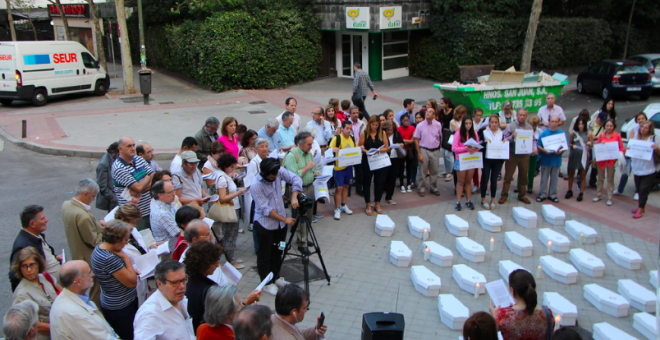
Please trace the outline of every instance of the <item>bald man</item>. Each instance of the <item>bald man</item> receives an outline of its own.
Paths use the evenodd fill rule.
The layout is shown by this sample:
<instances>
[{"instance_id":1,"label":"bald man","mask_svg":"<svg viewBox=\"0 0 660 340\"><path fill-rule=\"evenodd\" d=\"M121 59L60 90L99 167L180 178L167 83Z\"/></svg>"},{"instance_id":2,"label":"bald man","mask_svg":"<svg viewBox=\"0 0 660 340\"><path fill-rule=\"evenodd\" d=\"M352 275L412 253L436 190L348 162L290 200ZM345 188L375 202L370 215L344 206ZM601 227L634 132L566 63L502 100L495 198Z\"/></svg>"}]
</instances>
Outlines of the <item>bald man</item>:
<instances>
[{"instance_id":1,"label":"bald man","mask_svg":"<svg viewBox=\"0 0 660 340\"><path fill-rule=\"evenodd\" d=\"M202 220L196 219L188 223L184 231L184 238L187 244L189 245L197 241L200 240L211 242L212 238L211 230L208 224ZM183 263L186 256L186 253L190 246L188 246L181 255L179 262Z\"/></svg>"}]
</instances>

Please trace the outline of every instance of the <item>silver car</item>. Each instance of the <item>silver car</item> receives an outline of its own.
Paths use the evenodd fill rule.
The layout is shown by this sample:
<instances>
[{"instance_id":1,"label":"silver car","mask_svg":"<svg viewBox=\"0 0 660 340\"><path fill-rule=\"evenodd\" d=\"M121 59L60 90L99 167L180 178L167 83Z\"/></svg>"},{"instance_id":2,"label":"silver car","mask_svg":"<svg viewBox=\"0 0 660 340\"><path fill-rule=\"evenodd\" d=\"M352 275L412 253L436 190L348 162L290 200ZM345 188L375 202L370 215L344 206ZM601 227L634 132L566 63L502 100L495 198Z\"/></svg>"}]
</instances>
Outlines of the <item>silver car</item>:
<instances>
[{"instance_id":1,"label":"silver car","mask_svg":"<svg viewBox=\"0 0 660 340\"><path fill-rule=\"evenodd\" d=\"M654 89L660 88L660 54L641 54L628 58L628 59L636 61L640 63L645 66L648 70L652 77L652 85Z\"/></svg>"},{"instance_id":2,"label":"silver car","mask_svg":"<svg viewBox=\"0 0 660 340\"><path fill-rule=\"evenodd\" d=\"M653 122L655 127L654 131L656 136L660 136L660 103L652 103L647 106L643 111L646 115L648 120ZM630 131L636 124L633 117L626 120L624 124L621 127L621 136L624 144L627 144L629 137Z\"/></svg>"}]
</instances>

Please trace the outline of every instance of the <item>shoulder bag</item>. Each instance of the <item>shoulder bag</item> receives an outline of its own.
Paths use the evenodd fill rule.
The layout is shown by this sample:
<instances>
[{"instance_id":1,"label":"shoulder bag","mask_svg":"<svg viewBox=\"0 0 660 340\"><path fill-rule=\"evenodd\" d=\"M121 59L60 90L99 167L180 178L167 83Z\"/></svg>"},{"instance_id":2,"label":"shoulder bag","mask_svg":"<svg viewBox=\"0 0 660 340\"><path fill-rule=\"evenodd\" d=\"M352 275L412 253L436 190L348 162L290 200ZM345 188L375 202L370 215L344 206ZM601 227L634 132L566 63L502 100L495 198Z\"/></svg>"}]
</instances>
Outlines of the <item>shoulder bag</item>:
<instances>
[{"instance_id":1,"label":"shoulder bag","mask_svg":"<svg viewBox=\"0 0 660 340\"><path fill-rule=\"evenodd\" d=\"M231 200L227 203L221 203L219 199L210 206L207 216L211 219L217 222L228 223L234 223L238 221L237 215L234 206L233 200ZM226 192L226 196L230 194L228 188L225 188Z\"/></svg>"},{"instance_id":2,"label":"shoulder bag","mask_svg":"<svg viewBox=\"0 0 660 340\"><path fill-rule=\"evenodd\" d=\"M546 334L547 332L547 340L551 340L553 332L552 324L552 320L550 316L549 312L546 306L542 306L542 309L546 317L547 327Z\"/></svg>"}]
</instances>

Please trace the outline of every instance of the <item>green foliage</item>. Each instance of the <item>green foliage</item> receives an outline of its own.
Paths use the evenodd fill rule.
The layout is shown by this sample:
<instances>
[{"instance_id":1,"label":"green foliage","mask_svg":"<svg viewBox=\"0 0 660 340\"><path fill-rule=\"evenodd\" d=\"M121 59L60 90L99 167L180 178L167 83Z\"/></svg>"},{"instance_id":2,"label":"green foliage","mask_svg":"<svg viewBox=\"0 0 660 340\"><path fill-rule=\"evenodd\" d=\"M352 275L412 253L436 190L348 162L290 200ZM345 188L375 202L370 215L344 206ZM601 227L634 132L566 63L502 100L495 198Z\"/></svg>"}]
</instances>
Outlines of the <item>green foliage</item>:
<instances>
[{"instance_id":1,"label":"green foliage","mask_svg":"<svg viewBox=\"0 0 660 340\"><path fill-rule=\"evenodd\" d=\"M660 38L655 30L641 29L635 26L634 22L630 32L627 53L627 57L633 56L637 54L650 53L658 53L660 42ZM623 53L625 45L625 41L627 25L623 24L612 25L612 53L611 58L615 58L618 59L623 58Z\"/></svg>"},{"instance_id":2,"label":"green foliage","mask_svg":"<svg viewBox=\"0 0 660 340\"><path fill-rule=\"evenodd\" d=\"M433 12L445 17L450 17L462 13L468 13L474 16L489 16L499 18L513 18L528 17L533 0L431 0L431 4Z\"/></svg>"},{"instance_id":3,"label":"green foliage","mask_svg":"<svg viewBox=\"0 0 660 340\"><path fill-rule=\"evenodd\" d=\"M442 48L440 43L431 36L423 36L411 39L410 43L409 64L410 75L433 79L434 81L449 82L459 79L459 62L449 54Z\"/></svg>"}]
</instances>

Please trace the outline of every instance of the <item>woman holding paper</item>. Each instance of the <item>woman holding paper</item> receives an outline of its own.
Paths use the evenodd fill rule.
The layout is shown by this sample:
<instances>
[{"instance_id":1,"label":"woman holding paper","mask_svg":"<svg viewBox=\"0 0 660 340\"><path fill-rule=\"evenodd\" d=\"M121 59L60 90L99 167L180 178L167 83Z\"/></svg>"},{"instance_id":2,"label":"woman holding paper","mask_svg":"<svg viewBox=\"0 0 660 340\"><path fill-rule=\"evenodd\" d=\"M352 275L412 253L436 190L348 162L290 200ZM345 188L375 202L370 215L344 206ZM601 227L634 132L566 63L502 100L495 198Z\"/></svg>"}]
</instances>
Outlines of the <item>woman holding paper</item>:
<instances>
[{"instance_id":1,"label":"woman holding paper","mask_svg":"<svg viewBox=\"0 0 660 340\"><path fill-rule=\"evenodd\" d=\"M605 174L607 177L607 199L606 203L609 207L613 204L612 199L614 187L614 177L615 169L614 167L617 160L613 159L602 161L597 162L598 175L597 188L597 196L593 198L593 202L599 202L602 198L603 183L605 179ZM615 131L616 123L611 119L606 119L604 126L604 133L601 133L598 138L597 143L600 144L612 142L618 142L619 150L621 152L625 152L621 136Z\"/></svg>"},{"instance_id":2,"label":"woman holding paper","mask_svg":"<svg viewBox=\"0 0 660 340\"><path fill-rule=\"evenodd\" d=\"M243 187L239 189L232 178L229 174L233 174L237 164L236 158L230 154L223 154L218 161L218 166L222 172L216 178L217 193L219 197L218 202L223 203L232 203L236 216L239 216L236 210L240 209L240 202L239 197L248 191L248 187ZM213 225L214 229L218 228L217 224L219 223L223 236L223 244L225 251L225 255L230 263L237 269L242 269L246 267L242 264L243 261L234 257L234 251L236 247L236 242L238 231L238 222L229 222L215 221Z\"/></svg>"},{"instance_id":3,"label":"woman holding paper","mask_svg":"<svg viewBox=\"0 0 660 340\"><path fill-rule=\"evenodd\" d=\"M359 143L363 153L362 160L363 184L363 190L366 206L365 213L369 216L373 215L371 201L371 183L373 177L374 183L374 193L375 211L379 214L383 213L380 206L380 202L382 198L385 177L387 169L383 168L377 169L372 171L369 165L367 152L372 149L380 149L378 153L386 153L390 151L388 139L384 131L382 130L379 118L373 115L369 120L365 130L361 133Z\"/></svg>"},{"instance_id":4,"label":"woman holding paper","mask_svg":"<svg viewBox=\"0 0 660 340\"><path fill-rule=\"evenodd\" d=\"M548 339L554 330L555 322L552 311L545 306L538 306L538 298L536 290L536 284L532 275L527 270L519 269L512 272L509 276L509 290L515 303L511 306L503 308L499 308L499 306L494 306L492 300L490 302L490 312L496 320L498 327L504 339L511 340L544 340ZM548 321L550 321L550 326L548 329Z\"/></svg>"},{"instance_id":5,"label":"woman holding paper","mask_svg":"<svg viewBox=\"0 0 660 340\"><path fill-rule=\"evenodd\" d=\"M400 149L391 148L390 155L391 166L387 168L387 175L384 183L385 189L386 202L395 206L396 202L392 200L395 187L396 187L396 180L399 176L399 182L403 188L403 172L399 171L405 156L402 151L405 146L402 136L399 133L396 127L396 123L393 121L387 120L383 126L383 129L386 133L388 140L388 144L393 146L398 145Z\"/></svg>"},{"instance_id":6,"label":"woman holding paper","mask_svg":"<svg viewBox=\"0 0 660 340\"><path fill-rule=\"evenodd\" d=\"M660 138L657 138L654 133L654 123L650 121L645 121L639 125L638 136L633 140L637 141L652 142L651 147L653 154L650 160L638 158L631 158L631 166L632 172L635 176L634 178L636 190L639 193L638 208L633 211L633 218L637 219L643 216L650 191L655 183L656 172L660 170L660 166L656 165L656 160L660 160Z\"/></svg>"},{"instance_id":7,"label":"woman holding paper","mask_svg":"<svg viewBox=\"0 0 660 340\"><path fill-rule=\"evenodd\" d=\"M456 193L457 201L454 210L461 211L461 199L463 192L465 192L466 200L466 207L472 211L475 207L471 201L471 180L474 173L474 169L464 170L460 170L460 154L467 153L473 154L479 150L478 148L464 145L470 139L479 143L479 137L474 131L472 118L468 116L463 119L459 130L455 133L452 148L455 155L454 171L456 172L457 182ZM456 112L459 112L458 107Z\"/></svg>"},{"instance_id":8,"label":"woman holding paper","mask_svg":"<svg viewBox=\"0 0 660 340\"><path fill-rule=\"evenodd\" d=\"M241 149L239 152L239 164L244 165L242 164L247 164L258 154L255 143L258 137L256 131L249 129L244 134L241 139Z\"/></svg>"},{"instance_id":9,"label":"woman holding paper","mask_svg":"<svg viewBox=\"0 0 660 340\"><path fill-rule=\"evenodd\" d=\"M588 123L587 119L583 117L579 117L576 121L569 135L569 149L570 147L568 166L568 190L565 196L566 200L574 196L572 191L576 170L581 179L582 183L586 183L586 174L587 170L586 166L587 162L587 157L586 152L593 146L593 136L592 132L588 130ZM578 202L582 202L586 185L581 185L580 192L577 197Z\"/></svg>"},{"instance_id":10,"label":"woman holding paper","mask_svg":"<svg viewBox=\"0 0 660 340\"><path fill-rule=\"evenodd\" d=\"M630 140L634 139L638 135L639 131L640 124L647 120L646 114L644 112L640 112L635 115L634 120L635 124L629 128L627 132L628 138ZM629 178L631 159L628 157L626 157L627 165L628 172L622 172L619 183L618 188L614 190L613 195L620 195L623 193L626 186ZM637 201L639 198L639 194L636 189L633 198Z\"/></svg>"},{"instance_id":11,"label":"woman holding paper","mask_svg":"<svg viewBox=\"0 0 660 340\"><path fill-rule=\"evenodd\" d=\"M497 188L497 180L504 162L504 159L493 159L486 157L484 157L481 181L481 187L480 187L482 207L487 210L495 209L496 205L495 200ZM485 141L484 155L488 155L487 149L491 144L496 143L509 142L504 140L502 131L500 128L500 122L499 115L494 114L490 116L487 129L479 131L479 137ZM486 194L489 182L490 180L490 191L491 203L486 203Z\"/></svg>"}]
</instances>

